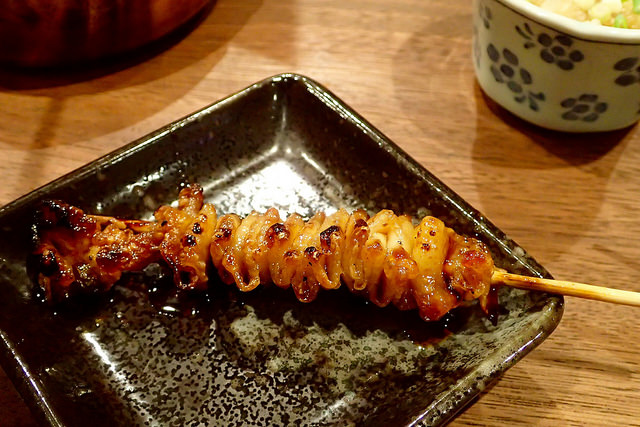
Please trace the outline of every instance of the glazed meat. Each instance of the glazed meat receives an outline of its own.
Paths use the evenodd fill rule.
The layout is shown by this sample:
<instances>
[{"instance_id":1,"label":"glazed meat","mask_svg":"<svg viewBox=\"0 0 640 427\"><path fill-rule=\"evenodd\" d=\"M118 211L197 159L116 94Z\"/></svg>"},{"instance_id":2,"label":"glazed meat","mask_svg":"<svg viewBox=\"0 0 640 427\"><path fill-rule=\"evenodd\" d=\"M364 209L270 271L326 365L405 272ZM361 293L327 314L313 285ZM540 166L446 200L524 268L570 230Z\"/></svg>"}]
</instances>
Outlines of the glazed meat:
<instances>
[{"instance_id":1,"label":"glazed meat","mask_svg":"<svg viewBox=\"0 0 640 427\"><path fill-rule=\"evenodd\" d=\"M33 228L35 246L34 255L30 261L37 273L37 281L47 300L53 301L63 299L75 293L109 290L120 278L124 271L139 271L149 264L159 260L159 253L157 249L165 236L154 223L134 220L120 220L113 218L86 214L78 208L57 201L45 201L37 213Z\"/></svg>"},{"instance_id":2,"label":"glazed meat","mask_svg":"<svg viewBox=\"0 0 640 427\"><path fill-rule=\"evenodd\" d=\"M291 287L301 302L313 301L321 289L335 289L343 285L381 307L392 304L402 310L417 308L422 318L428 321L439 319L450 310L468 301L478 299L485 310L489 300L493 262L487 247L476 239L460 236L438 219L427 215L415 226L410 217L383 210L371 217L361 209L350 213L342 208L330 216L320 212L306 221L296 213L283 220L273 207L262 213L253 212L245 218L232 214L218 216L213 205L204 203L202 188L192 185L180 191L177 207L162 206L154 213L155 221L130 221L86 214L79 209L59 202L45 202L37 217L34 228L36 246L33 255L37 282L49 301L58 301L76 292L109 290L125 271L139 271L150 263L163 262L173 271L175 285L181 289L205 289L209 282L207 273L211 265L225 284L234 284L242 291L250 291L262 284L272 283L282 288Z\"/></svg>"}]
</instances>

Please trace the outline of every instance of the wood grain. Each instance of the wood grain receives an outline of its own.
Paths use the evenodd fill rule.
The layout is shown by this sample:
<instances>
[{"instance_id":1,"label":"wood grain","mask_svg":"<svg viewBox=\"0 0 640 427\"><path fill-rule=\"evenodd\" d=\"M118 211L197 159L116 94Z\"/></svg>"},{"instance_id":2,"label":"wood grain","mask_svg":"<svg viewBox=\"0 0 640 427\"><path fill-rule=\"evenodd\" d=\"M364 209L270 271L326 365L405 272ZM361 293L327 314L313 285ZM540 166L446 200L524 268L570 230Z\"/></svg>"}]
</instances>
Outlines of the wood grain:
<instances>
[{"instance_id":1,"label":"wood grain","mask_svg":"<svg viewBox=\"0 0 640 427\"><path fill-rule=\"evenodd\" d=\"M517 120L485 98L475 82L471 62L471 1L455 2L444 0L339 0L220 0L198 27L179 35L148 52L82 70L40 73L0 70L0 149L4 158L0 168L5 185L0 187L0 203L4 204L132 140L265 77L287 71L303 73L323 83L505 231L558 278L640 291L640 220L640 136L636 127L603 135L573 136L541 130ZM640 328L636 326L637 308L567 298L564 318L554 334L509 372L454 421L451 425L640 425ZM35 423L5 377L0 375L0 425L31 426Z\"/></svg>"}]
</instances>

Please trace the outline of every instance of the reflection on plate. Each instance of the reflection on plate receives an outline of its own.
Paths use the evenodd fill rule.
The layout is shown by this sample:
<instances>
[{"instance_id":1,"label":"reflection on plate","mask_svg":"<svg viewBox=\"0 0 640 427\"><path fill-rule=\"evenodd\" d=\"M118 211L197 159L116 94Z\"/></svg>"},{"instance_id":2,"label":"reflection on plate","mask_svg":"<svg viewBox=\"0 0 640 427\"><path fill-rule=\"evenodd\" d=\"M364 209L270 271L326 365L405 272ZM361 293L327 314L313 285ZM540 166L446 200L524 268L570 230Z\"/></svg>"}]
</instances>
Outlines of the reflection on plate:
<instances>
[{"instance_id":1,"label":"reflection on plate","mask_svg":"<svg viewBox=\"0 0 640 427\"><path fill-rule=\"evenodd\" d=\"M296 211L307 216L320 209L330 212L340 207L388 208L414 215L434 214L463 234L478 236L490 246L498 265L518 273L545 276L547 272L482 216L324 88L306 77L286 74L268 79L171 125L46 186L1 209L0 327L2 364L36 415L52 425L84 425L89 418L96 425L378 425L447 422L484 388L551 333L562 315L562 297L507 289L500 290L501 312L497 326L491 325L475 305L457 310L438 323L423 323L416 313L376 308L342 290L322 293L314 303L300 304L291 293L270 286L245 294L220 283L213 283L207 293L175 296L160 267L124 277L127 286L118 286L107 296L79 299L52 309L33 300L25 263L28 247L29 219L35 203L44 198L61 198L92 212L135 217L149 217L156 206L175 200L180 185L192 181L204 185L206 198L216 204L220 212L245 214L274 205L286 213Z\"/></svg>"}]
</instances>

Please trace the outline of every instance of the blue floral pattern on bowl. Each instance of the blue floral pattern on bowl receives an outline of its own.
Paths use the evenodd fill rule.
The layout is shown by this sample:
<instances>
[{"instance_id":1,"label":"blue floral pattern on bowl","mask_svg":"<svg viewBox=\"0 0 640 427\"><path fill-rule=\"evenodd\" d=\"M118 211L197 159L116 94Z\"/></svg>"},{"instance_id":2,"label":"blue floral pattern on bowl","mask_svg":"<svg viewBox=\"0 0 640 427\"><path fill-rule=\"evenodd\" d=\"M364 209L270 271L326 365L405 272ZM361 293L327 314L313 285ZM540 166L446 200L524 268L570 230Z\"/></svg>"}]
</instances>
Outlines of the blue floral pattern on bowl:
<instances>
[{"instance_id":1,"label":"blue floral pattern on bowl","mask_svg":"<svg viewBox=\"0 0 640 427\"><path fill-rule=\"evenodd\" d=\"M478 8L478 13L481 18L483 24L486 29L489 29L492 18L492 13L490 8L488 7L483 3L479 3Z\"/></svg>"},{"instance_id":2,"label":"blue floral pattern on bowl","mask_svg":"<svg viewBox=\"0 0 640 427\"><path fill-rule=\"evenodd\" d=\"M557 65L561 70L572 70L576 63L584 61L584 55L580 50L572 49L573 39L567 35L561 34L553 36L546 32L534 33L529 24L525 22L522 26L516 25L515 28L516 32L525 39L524 47L527 49L536 48L540 48L540 57L544 62Z\"/></svg>"},{"instance_id":3,"label":"blue floral pattern on bowl","mask_svg":"<svg viewBox=\"0 0 640 427\"><path fill-rule=\"evenodd\" d=\"M533 78L528 70L519 66L519 59L513 52L508 49L504 48L501 54L493 44L489 44L487 48L487 52L489 59L493 62L489 67L497 83L505 83L509 90L514 93L514 98L518 103L522 103L527 99L530 110L539 111L539 101L544 101L545 97L541 91L537 93L525 88L533 83Z\"/></svg>"},{"instance_id":4,"label":"blue floral pattern on bowl","mask_svg":"<svg viewBox=\"0 0 640 427\"><path fill-rule=\"evenodd\" d=\"M640 111L637 107L640 94L640 38L620 41L592 38L588 32L582 33L543 19L529 12L529 8L534 6L524 0L473 0L473 61L479 85L490 98L513 114L542 127L561 131L578 132L604 131L625 128L639 119Z\"/></svg>"},{"instance_id":5,"label":"blue floral pattern on bowl","mask_svg":"<svg viewBox=\"0 0 640 427\"><path fill-rule=\"evenodd\" d=\"M623 72L616 78L615 83L621 86L627 86L631 85L640 81L640 65L638 67L639 57L629 57L621 59L614 64L614 70Z\"/></svg>"},{"instance_id":6,"label":"blue floral pattern on bowl","mask_svg":"<svg viewBox=\"0 0 640 427\"><path fill-rule=\"evenodd\" d=\"M594 94L581 94L580 96L567 98L561 102L561 106L567 110L562 114L562 118L566 120L581 120L587 122L595 122L600 116L608 110L608 103L599 101L598 95Z\"/></svg>"}]
</instances>

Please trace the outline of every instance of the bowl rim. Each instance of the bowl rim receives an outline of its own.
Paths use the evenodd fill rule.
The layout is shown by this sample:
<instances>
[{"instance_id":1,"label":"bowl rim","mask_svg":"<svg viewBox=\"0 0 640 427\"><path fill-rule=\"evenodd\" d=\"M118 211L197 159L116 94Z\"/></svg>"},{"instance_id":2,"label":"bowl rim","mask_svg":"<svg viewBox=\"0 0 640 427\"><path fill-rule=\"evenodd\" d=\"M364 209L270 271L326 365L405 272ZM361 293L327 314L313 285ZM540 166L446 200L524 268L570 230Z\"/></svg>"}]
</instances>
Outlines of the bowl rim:
<instances>
[{"instance_id":1,"label":"bowl rim","mask_svg":"<svg viewBox=\"0 0 640 427\"><path fill-rule=\"evenodd\" d=\"M536 22L580 39L597 42L613 43L618 44L640 44L640 29L626 29L594 24L587 22L579 21L542 8L526 0L495 0L519 14Z\"/></svg>"}]
</instances>

